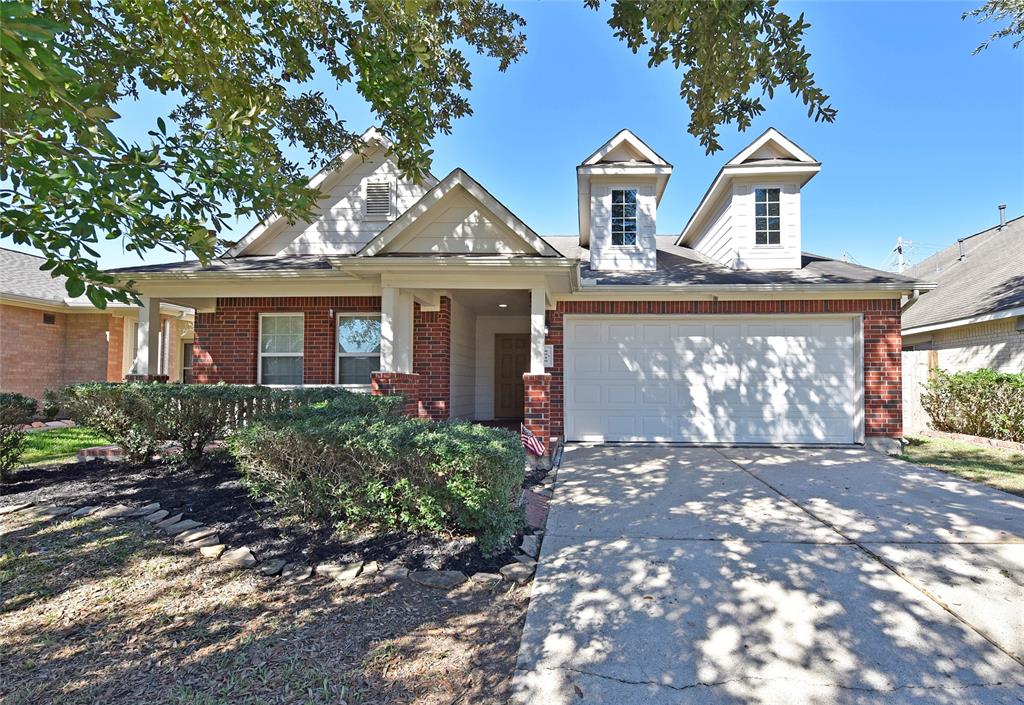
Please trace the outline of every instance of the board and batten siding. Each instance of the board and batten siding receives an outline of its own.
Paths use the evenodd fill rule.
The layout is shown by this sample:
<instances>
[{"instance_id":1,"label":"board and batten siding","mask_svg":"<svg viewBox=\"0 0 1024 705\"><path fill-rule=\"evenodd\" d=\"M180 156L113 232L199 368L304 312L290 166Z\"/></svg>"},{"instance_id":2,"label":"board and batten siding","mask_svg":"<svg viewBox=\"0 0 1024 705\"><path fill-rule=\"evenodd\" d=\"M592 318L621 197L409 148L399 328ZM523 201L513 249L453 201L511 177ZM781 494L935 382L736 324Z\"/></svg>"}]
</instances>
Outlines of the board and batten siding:
<instances>
[{"instance_id":1,"label":"board and batten siding","mask_svg":"<svg viewBox=\"0 0 1024 705\"><path fill-rule=\"evenodd\" d=\"M320 188L328 194L318 205L319 210L313 222L298 221L285 226L283 230L246 254L262 255L353 254L360 249L399 215L421 198L429 189L428 184L419 184L403 179L393 158L379 148L368 153L364 161L335 182ZM390 218L374 218L364 216L366 184L374 181L388 181L392 186L392 210Z\"/></svg>"},{"instance_id":2,"label":"board and batten siding","mask_svg":"<svg viewBox=\"0 0 1024 705\"><path fill-rule=\"evenodd\" d=\"M454 299L451 305L450 400L450 418L472 420L474 416L476 405L476 316L474 312Z\"/></svg>"},{"instance_id":3,"label":"board and batten siding","mask_svg":"<svg viewBox=\"0 0 1024 705\"><path fill-rule=\"evenodd\" d=\"M591 187L591 206L590 210L591 230L590 268L599 271L653 271L656 267L656 200L654 183L641 183L626 181L611 183L593 183ZM611 245L611 192L615 189L635 189L637 193L637 245L633 247L617 247Z\"/></svg>"}]
</instances>

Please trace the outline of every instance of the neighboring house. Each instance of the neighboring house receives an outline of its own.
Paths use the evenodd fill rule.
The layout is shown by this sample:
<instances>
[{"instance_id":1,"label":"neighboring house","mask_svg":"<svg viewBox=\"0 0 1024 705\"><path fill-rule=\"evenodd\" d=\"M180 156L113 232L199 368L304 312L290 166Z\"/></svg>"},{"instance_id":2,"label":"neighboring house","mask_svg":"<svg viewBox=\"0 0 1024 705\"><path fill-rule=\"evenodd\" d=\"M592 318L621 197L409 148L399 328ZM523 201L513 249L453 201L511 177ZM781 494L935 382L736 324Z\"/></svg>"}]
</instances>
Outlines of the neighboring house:
<instances>
[{"instance_id":1,"label":"neighboring house","mask_svg":"<svg viewBox=\"0 0 1024 705\"><path fill-rule=\"evenodd\" d=\"M138 308L113 303L104 311L97 310L85 297L74 299L67 297L64 278L40 270L43 259L37 256L0 248L0 391L23 393L41 400L45 391L80 382L101 380L122 381L136 356ZM183 363L191 349L193 313L189 310L166 303L162 308L159 345L161 352L156 370L176 381L189 372L188 365Z\"/></svg>"},{"instance_id":2,"label":"neighboring house","mask_svg":"<svg viewBox=\"0 0 1024 705\"><path fill-rule=\"evenodd\" d=\"M147 312L166 301L196 308L195 379L202 382L346 385L359 390L405 394L408 412L436 419L522 419L539 437L586 441L660 441L706 443L869 443L893 447L901 434L900 297L925 287L914 279L804 253L800 203L802 187L820 170L820 163L772 128L725 164L680 235L657 236L657 211L673 166L628 130L621 131L577 166L579 235L542 238L461 168L419 184L403 179L388 152L390 144L373 129L364 134L366 150L344 155L338 166L310 182L324 193L318 217L306 224L275 217L260 224L213 264L181 263L114 270L125 281L132 279ZM140 354L139 371L156 367ZM152 336L153 327L142 325L139 337Z\"/></svg>"},{"instance_id":3,"label":"neighboring house","mask_svg":"<svg viewBox=\"0 0 1024 705\"><path fill-rule=\"evenodd\" d=\"M908 308L903 317L903 360L906 378L904 412L908 431L923 431L928 420L919 399L931 370L936 368L955 372L985 369L1019 373L1024 372L1024 216L1008 222L962 239L911 268L907 274L936 283L936 288Z\"/></svg>"}]
</instances>

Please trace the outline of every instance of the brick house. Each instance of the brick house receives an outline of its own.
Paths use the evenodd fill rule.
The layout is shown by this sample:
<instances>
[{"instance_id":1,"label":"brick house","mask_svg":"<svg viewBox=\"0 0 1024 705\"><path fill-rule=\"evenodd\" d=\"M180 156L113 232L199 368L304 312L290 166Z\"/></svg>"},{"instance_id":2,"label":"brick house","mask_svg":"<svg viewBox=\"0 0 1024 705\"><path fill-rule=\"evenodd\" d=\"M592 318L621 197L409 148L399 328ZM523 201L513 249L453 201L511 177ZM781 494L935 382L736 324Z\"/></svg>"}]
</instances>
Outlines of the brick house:
<instances>
[{"instance_id":1,"label":"brick house","mask_svg":"<svg viewBox=\"0 0 1024 705\"><path fill-rule=\"evenodd\" d=\"M34 255L0 248L0 391L22 393L41 400L45 391L78 382L104 380L121 382L135 358L137 308L112 303L105 312L98 310L86 299L68 299L62 277L54 278L39 268L44 260ZM191 350L194 314L189 309L166 304L162 307L159 345L161 353L157 369L175 381L191 371L184 363L185 354Z\"/></svg>"},{"instance_id":2,"label":"brick house","mask_svg":"<svg viewBox=\"0 0 1024 705\"><path fill-rule=\"evenodd\" d=\"M253 229L222 257L207 267L185 263L114 270L143 296L138 350L153 350L155 325L145 325L162 301L196 308L194 378L201 382L343 385L379 394L402 393L409 413L436 419L522 419L540 438L585 441L720 443L864 443L892 448L901 434L901 298L929 288L915 279L804 253L800 211L801 192L821 164L774 129L768 131L723 166L681 233L658 236L657 212L673 166L628 130L621 131L576 167L580 233L571 237L540 236L462 169L417 183L403 178L390 155L388 140L372 129L363 135L365 146L310 182L323 193L318 215L311 223L272 218ZM139 371L155 368L153 353L139 354Z\"/></svg>"}]
</instances>

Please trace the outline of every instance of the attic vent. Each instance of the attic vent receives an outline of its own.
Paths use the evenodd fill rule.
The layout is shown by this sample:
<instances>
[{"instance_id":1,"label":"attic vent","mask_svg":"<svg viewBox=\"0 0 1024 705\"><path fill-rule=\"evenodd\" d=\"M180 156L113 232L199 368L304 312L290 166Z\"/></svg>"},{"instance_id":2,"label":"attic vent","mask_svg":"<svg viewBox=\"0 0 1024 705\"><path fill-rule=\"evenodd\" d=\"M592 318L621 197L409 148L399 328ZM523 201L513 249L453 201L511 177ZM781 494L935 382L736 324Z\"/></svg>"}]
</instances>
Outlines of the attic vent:
<instances>
[{"instance_id":1,"label":"attic vent","mask_svg":"<svg viewBox=\"0 0 1024 705\"><path fill-rule=\"evenodd\" d=\"M373 218L387 218L391 213L391 184L388 182L372 182L366 184L365 216Z\"/></svg>"}]
</instances>

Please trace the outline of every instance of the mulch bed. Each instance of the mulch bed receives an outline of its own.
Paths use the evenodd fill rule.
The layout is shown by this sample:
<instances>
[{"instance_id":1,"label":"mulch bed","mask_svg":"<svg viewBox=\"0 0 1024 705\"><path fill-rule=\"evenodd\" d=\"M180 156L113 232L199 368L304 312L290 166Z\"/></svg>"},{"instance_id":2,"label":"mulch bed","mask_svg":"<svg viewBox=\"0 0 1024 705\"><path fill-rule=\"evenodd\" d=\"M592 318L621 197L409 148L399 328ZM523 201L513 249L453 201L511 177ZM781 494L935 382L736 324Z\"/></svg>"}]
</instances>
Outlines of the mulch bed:
<instances>
[{"instance_id":1,"label":"mulch bed","mask_svg":"<svg viewBox=\"0 0 1024 705\"><path fill-rule=\"evenodd\" d=\"M366 561L397 561L411 570L458 570L466 573L493 572L513 560L515 550L484 556L471 538L426 537L402 532L382 535L346 535L329 526L302 523L267 500L251 497L243 487L230 455L213 453L203 467L183 469L171 463L156 462L139 466L101 460L24 468L15 473L12 481L3 487L0 506L24 502L83 505L111 505L119 503L138 506L158 501L173 514L178 512L218 530L222 542L232 547L247 545L261 561L277 558L308 563ZM537 484L545 473L531 472L527 485Z\"/></svg>"}]
</instances>

